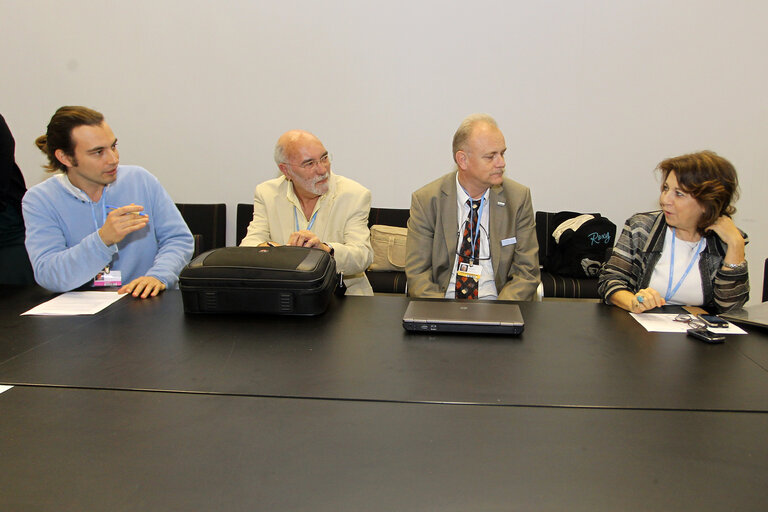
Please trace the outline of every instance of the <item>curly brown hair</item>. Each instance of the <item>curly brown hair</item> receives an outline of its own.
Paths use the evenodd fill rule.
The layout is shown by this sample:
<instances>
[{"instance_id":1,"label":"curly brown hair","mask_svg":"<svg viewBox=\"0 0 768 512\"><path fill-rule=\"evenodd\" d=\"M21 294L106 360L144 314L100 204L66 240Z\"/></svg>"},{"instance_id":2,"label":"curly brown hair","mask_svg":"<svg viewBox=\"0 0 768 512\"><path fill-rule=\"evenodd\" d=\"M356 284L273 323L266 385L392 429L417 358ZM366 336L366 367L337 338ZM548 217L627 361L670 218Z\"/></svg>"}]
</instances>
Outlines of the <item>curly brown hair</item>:
<instances>
[{"instance_id":1,"label":"curly brown hair","mask_svg":"<svg viewBox=\"0 0 768 512\"><path fill-rule=\"evenodd\" d=\"M668 175L673 171L681 189L695 198L704 209L698 225L699 232L703 234L705 228L711 225L722 215L731 216L737 211L732 204L738 197L738 178L734 166L724 158L711 151L702 151L667 159L662 161L657 168L662 174L662 183L666 182Z\"/></svg>"}]
</instances>

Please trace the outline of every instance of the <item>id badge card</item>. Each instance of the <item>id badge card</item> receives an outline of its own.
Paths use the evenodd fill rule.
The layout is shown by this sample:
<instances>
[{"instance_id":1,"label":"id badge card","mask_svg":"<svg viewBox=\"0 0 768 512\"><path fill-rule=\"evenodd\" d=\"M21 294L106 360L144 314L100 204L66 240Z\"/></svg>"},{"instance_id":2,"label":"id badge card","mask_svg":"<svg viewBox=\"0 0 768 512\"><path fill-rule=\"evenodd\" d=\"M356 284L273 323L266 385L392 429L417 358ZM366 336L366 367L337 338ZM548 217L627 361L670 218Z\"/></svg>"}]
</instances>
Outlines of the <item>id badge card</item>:
<instances>
[{"instance_id":1,"label":"id badge card","mask_svg":"<svg viewBox=\"0 0 768 512\"><path fill-rule=\"evenodd\" d=\"M109 272L101 272L94 278L93 287L110 287L121 286L121 272L118 270L113 270Z\"/></svg>"},{"instance_id":2,"label":"id badge card","mask_svg":"<svg viewBox=\"0 0 768 512\"><path fill-rule=\"evenodd\" d=\"M456 275L473 279L479 282L482 273L482 269L481 265L477 264L465 263L460 263Z\"/></svg>"}]
</instances>

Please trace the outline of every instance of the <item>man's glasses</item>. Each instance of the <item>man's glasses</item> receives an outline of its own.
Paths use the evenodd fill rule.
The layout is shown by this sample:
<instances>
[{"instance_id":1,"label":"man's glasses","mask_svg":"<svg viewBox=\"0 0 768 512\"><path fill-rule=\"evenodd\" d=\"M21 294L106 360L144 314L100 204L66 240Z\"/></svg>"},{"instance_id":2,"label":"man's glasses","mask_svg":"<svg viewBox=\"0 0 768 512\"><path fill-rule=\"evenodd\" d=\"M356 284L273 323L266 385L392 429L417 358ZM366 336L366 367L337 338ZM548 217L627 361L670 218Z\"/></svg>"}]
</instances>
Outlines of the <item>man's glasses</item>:
<instances>
[{"instance_id":1,"label":"man's glasses","mask_svg":"<svg viewBox=\"0 0 768 512\"><path fill-rule=\"evenodd\" d=\"M691 315L686 313L682 313L677 315L673 320L677 322L687 323L691 328L700 328L705 327L705 323L695 317Z\"/></svg>"},{"instance_id":2,"label":"man's glasses","mask_svg":"<svg viewBox=\"0 0 768 512\"><path fill-rule=\"evenodd\" d=\"M305 161L299 164L295 164L288 162L282 162L282 163L296 167L300 167L301 169L308 170L315 168L317 166L324 167L328 165L332 161L332 157L330 153L327 153L318 159L313 159Z\"/></svg>"}]
</instances>

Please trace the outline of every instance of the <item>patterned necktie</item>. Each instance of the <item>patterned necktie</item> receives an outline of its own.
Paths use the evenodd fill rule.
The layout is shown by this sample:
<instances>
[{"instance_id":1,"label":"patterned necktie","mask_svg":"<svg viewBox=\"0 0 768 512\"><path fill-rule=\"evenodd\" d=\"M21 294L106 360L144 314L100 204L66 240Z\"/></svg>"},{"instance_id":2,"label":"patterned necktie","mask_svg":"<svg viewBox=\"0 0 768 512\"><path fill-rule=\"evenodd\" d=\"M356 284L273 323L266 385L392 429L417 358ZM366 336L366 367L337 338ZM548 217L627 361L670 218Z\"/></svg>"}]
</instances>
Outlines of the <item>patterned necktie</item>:
<instances>
[{"instance_id":1,"label":"patterned necktie","mask_svg":"<svg viewBox=\"0 0 768 512\"><path fill-rule=\"evenodd\" d=\"M479 257L479 233L474 242L474 252L472 239L478 223L478 212L481 202L468 199L469 213L462 236L462 241L459 253L459 265L466 263L470 265L476 263L471 256ZM456 275L456 290L455 295L457 299L478 299L478 280L467 276Z\"/></svg>"}]
</instances>

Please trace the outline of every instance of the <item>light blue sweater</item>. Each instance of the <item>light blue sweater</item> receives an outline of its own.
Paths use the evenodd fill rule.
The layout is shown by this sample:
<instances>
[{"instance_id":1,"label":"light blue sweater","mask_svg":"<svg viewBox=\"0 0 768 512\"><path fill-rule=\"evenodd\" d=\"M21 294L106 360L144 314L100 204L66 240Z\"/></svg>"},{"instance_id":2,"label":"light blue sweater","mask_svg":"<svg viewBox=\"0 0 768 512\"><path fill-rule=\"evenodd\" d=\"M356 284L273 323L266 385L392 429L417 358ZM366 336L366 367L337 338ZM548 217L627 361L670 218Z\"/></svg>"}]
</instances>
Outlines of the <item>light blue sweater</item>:
<instances>
[{"instance_id":1,"label":"light blue sweater","mask_svg":"<svg viewBox=\"0 0 768 512\"><path fill-rule=\"evenodd\" d=\"M56 175L28 190L21 203L26 227L26 246L34 271L36 281L42 286L53 291L68 291L89 283L108 263L111 269L120 270L123 285L143 275L155 277L169 288L176 288L179 273L192 256L194 245L193 237L174 203L156 178L141 167L120 165L114 182L106 186L99 201L94 203L83 191L73 186L65 175ZM131 204L142 205L150 220L147 227L128 235L118 244L108 246L104 244L97 232L104 222L110 206L120 207Z\"/></svg>"}]
</instances>

